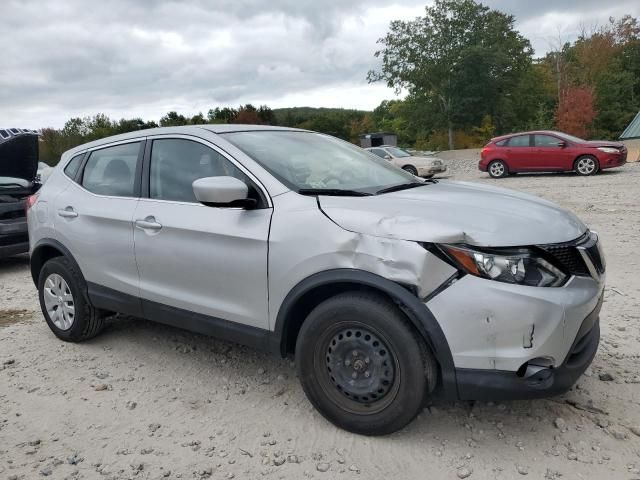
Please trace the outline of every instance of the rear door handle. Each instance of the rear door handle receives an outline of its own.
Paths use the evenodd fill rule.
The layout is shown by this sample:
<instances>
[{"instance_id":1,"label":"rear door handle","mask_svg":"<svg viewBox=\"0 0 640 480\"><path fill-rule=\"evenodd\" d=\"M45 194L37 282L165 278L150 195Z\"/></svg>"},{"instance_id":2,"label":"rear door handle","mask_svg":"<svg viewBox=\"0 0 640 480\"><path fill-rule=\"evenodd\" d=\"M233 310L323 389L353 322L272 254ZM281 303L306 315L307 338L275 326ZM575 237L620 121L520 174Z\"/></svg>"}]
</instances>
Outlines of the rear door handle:
<instances>
[{"instance_id":1,"label":"rear door handle","mask_svg":"<svg viewBox=\"0 0 640 480\"><path fill-rule=\"evenodd\" d=\"M69 206L68 206L64 209L59 209L58 211L58 215L64 218L74 218L78 217L78 213L74 211L73 207Z\"/></svg>"},{"instance_id":2,"label":"rear door handle","mask_svg":"<svg viewBox=\"0 0 640 480\"><path fill-rule=\"evenodd\" d=\"M162 225L156 221L155 217L149 216L144 219L137 219L135 222L135 226L143 230L151 230L156 231L161 229Z\"/></svg>"}]
</instances>

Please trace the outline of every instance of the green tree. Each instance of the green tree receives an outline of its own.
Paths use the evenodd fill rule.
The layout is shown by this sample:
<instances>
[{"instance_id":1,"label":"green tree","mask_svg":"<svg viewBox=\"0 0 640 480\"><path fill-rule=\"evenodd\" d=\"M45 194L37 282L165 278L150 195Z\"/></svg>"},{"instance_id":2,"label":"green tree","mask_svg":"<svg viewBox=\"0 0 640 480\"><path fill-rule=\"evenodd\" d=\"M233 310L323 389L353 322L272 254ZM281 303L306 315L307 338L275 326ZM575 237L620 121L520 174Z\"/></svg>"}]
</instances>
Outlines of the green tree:
<instances>
[{"instance_id":1,"label":"green tree","mask_svg":"<svg viewBox=\"0 0 640 480\"><path fill-rule=\"evenodd\" d=\"M170 111L165 116L161 117L159 124L163 127L172 126L180 126L189 124L187 118L183 115L179 114L175 111Z\"/></svg>"},{"instance_id":2,"label":"green tree","mask_svg":"<svg viewBox=\"0 0 640 480\"><path fill-rule=\"evenodd\" d=\"M486 113L495 113L496 101L515 87L531 63L532 50L529 41L514 30L514 17L488 8L472 0L436 0L432 7L426 7L424 16L411 21L393 21L386 36L378 41L383 47L374 54L382 59L381 71L369 71L368 78L369 82L383 81L398 91L405 89L416 98L428 99L440 114L440 127L448 129L449 148L454 148L453 133L455 127L478 124Z\"/></svg>"}]
</instances>

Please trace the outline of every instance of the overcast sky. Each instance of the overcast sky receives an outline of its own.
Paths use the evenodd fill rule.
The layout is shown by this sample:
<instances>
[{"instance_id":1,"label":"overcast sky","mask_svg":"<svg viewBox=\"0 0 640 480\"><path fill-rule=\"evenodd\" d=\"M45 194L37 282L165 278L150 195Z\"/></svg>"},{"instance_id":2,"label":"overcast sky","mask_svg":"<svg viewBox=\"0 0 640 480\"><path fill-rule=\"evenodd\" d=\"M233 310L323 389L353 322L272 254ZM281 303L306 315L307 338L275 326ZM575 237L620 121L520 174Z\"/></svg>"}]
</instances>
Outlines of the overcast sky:
<instances>
[{"instance_id":1,"label":"overcast sky","mask_svg":"<svg viewBox=\"0 0 640 480\"><path fill-rule=\"evenodd\" d=\"M318 106L372 109L384 99L394 98L393 91L380 84L367 85L366 72L378 64L373 56L377 39L385 34L391 19L410 19L423 14L425 1L401 0L108 0L97 1L75 0L3 0L0 9L0 125L36 128L48 126L61 127L68 118L102 112L114 118L135 117L158 120L166 111L175 110L185 114L206 113L210 107L248 103L269 105L273 108L289 106ZM606 23L609 16L640 15L640 0L487 0L483 3L516 16L516 26L532 43L538 56L556 45L559 33L563 40L575 39L581 27Z\"/></svg>"}]
</instances>

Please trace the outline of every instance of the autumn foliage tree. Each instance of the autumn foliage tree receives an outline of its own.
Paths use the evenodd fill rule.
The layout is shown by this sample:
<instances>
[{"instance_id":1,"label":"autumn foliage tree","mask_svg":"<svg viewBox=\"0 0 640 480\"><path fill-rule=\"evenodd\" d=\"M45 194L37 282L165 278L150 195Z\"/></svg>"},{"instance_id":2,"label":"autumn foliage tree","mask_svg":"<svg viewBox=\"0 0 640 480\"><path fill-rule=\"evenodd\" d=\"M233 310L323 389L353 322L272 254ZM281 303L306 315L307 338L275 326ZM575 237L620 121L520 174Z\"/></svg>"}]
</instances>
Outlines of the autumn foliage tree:
<instances>
[{"instance_id":1,"label":"autumn foliage tree","mask_svg":"<svg viewBox=\"0 0 640 480\"><path fill-rule=\"evenodd\" d=\"M594 93L593 88L584 86L566 88L560 98L556 112L556 124L561 131L583 138L589 137L591 125L597 114L594 105Z\"/></svg>"}]
</instances>

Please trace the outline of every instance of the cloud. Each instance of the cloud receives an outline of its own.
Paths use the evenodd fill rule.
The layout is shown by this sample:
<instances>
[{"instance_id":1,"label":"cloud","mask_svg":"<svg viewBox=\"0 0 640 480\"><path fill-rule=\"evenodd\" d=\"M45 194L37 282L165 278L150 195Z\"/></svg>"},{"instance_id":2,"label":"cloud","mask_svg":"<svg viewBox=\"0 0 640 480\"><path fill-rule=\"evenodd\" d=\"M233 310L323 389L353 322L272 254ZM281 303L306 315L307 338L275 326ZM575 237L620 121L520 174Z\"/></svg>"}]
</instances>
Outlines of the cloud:
<instances>
[{"instance_id":1,"label":"cloud","mask_svg":"<svg viewBox=\"0 0 640 480\"><path fill-rule=\"evenodd\" d=\"M154 120L172 109L191 114L221 105L235 105L248 102L273 106L299 105L374 108L383 98L393 98L393 92L382 85L367 85L366 72L378 64L373 56L377 39L384 35L392 19L411 19L424 13L424 0L215 0L147 0L106 0L102 1L60 0L45 2L30 0L3 0L0 23L0 123L34 128L49 126L60 127L70 116L82 116L102 112L116 118L138 116ZM556 25L598 15L598 5L595 1L516 2L504 0L487 0L488 5L516 14L525 35L552 35ZM619 10L631 13L638 8L631 2L616 1ZM543 40L533 44L544 51ZM598 18L605 22L608 14L601 13ZM537 25L535 20L543 18L545 25Z\"/></svg>"}]
</instances>

